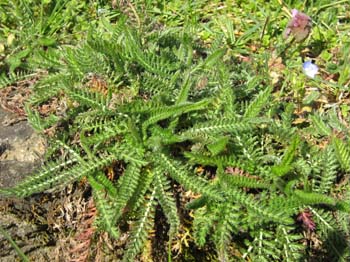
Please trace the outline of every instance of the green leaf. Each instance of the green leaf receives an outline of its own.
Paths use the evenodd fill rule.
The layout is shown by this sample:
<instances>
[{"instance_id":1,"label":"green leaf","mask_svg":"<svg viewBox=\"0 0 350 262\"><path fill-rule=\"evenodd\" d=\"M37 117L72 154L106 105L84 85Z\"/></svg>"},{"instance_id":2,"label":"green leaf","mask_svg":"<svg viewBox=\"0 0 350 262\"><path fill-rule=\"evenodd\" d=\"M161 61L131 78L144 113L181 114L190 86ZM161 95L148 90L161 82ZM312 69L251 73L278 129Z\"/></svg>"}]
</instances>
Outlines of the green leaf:
<instances>
[{"instance_id":1,"label":"green leaf","mask_svg":"<svg viewBox=\"0 0 350 262\"><path fill-rule=\"evenodd\" d=\"M39 45L48 46L52 46L56 44L56 39L47 37L42 37L38 39L38 43Z\"/></svg>"},{"instance_id":2,"label":"green leaf","mask_svg":"<svg viewBox=\"0 0 350 262\"><path fill-rule=\"evenodd\" d=\"M322 194L310 192L306 192L301 190L295 190L294 193L304 204L314 205L315 204L325 204L334 206L336 205L336 201L335 199Z\"/></svg>"},{"instance_id":3,"label":"green leaf","mask_svg":"<svg viewBox=\"0 0 350 262\"><path fill-rule=\"evenodd\" d=\"M238 175L232 174L234 175L228 174L223 174L221 175L220 176L220 180L226 184L226 186L231 187L237 187L256 188L267 188L271 187L271 185L265 181L250 177Z\"/></svg>"},{"instance_id":4,"label":"green leaf","mask_svg":"<svg viewBox=\"0 0 350 262\"><path fill-rule=\"evenodd\" d=\"M156 190L156 197L158 200L160 204L170 226L169 233L169 237L172 238L175 236L180 226L180 221L179 217L176 203L176 199L174 197L171 193L170 183L164 174L160 172L156 172L155 176L154 177L154 183Z\"/></svg>"},{"instance_id":5,"label":"green leaf","mask_svg":"<svg viewBox=\"0 0 350 262\"><path fill-rule=\"evenodd\" d=\"M303 104L310 104L315 101L315 100L319 98L320 94L318 91L312 91L309 95L303 98Z\"/></svg>"},{"instance_id":6,"label":"green leaf","mask_svg":"<svg viewBox=\"0 0 350 262\"><path fill-rule=\"evenodd\" d=\"M205 99L195 103L186 103L184 104L161 108L149 118L142 124L142 132L145 139L147 136L147 128L151 125L158 122L158 121L166 119L170 117L174 117L179 115L185 113L193 111L200 110L204 109L211 101L207 99Z\"/></svg>"},{"instance_id":7,"label":"green leaf","mask_svg":"<svg viewBox=\"0 0 350 262\"><path fill-rule=\"evenodd\" d=\"M207 145L208 150L212 153L213 157L214 156L220 153L225 149L227 144L229 140L229 138L227 137L222 137Z\"/></svg>"},{"instance_id":8,"label":"green leaf","mask_svg":"<svg viewBox=\"0 0 350 262\"><path fill-rule=\"evenodd\" d=\"M288 148L283 156L281 163L272 167L271 170L273 173L275 175L279 177L286 175L292 168L292 162L295 156L296 151L300 142L300 138L297 136L295 136Z\"/></svg>"},{"instance_id":9,"label":"green leaf","mask_svg":"<svg viewBox=\"0 0 350 262\"><path fill-rule=\"evenodd\" d=\"M213 52L213 53L208 56L202 65L203 67L207 67L209 68L216 65L220 59L224 56L227 50L225 49L220 49Z\"/></svg>"},{"instance_id":10,"label":"green leaf","mask_svg":"<svg viewBox=\"0 0 350 262\"><path fill-rule=\"evenodd\" d=\"M169 158L164 154L159 154L157 161L161 168L171 176L175 180L182 185L188 190L192 190L193 192L197 192L202 194L207 195L214 199L221 199L222 197L217 189L212 185L205 179L195 175L191 174L186 170L183 169L179 163Z\"/></svg>"},{"instance_id":11,"label":"green leaf","mask_svg":"<svg viewBox=\"0 0 350 262\"><path fill-rule=\"evenodd\" d=\"M332 132L331 128L325 123L319 115L311 115L310 117L312 122L316 128L317 131L320 135L325 136L329 136Z\"/></svg>"},{"instance_id":12,"label":"green leaf","mask_svg":"<svg viewBox=\"0 0 350 262\"><path fill-rule=\"evenodd\" d=\"M100 229L102 229L108 232L110 236L114 238L114 239L118 239L120 234L118 229L115 224L116 223L115 216L115 212L116 212L114 204L111 198L106 194L105 187L93 178L93 176L88 176L89 182L93 190L93 194L98 212L97 223Z\"/></svg>"},{"instance_id":13,"label":"green leaf","mask_svg":"<svg viewBox=\"0 0 350 262\"><path fill-rule=\"evenodd\" d=\"M338 160L342 168L346 171L350 171L350 150L348 149L348 145L347 145L341 140L335 137L333 137L332 142L333 147Z\"/></svg>"},{"instance_id":14,"label":"green leaf","mask_svg":"<svg viewBox=\"0 0 350 262\"><path fill-rule=\"evenodd\" d=\"M240 132L249 131L252 129L252 125L248 123L241 123L243 122L237 123L235 119L234 121L233 119L231 120L216 120L203 124L201 123L194 126L194 127L182 132L179 137L183 139L183 140L190 139L194 137L200 136L204 134L212 135L220 133L231 132Z\"/></svg>"},{"instance_id":15,"label":"green leaf","mask_svg":"<svg viewBox=\"0 0 350 262\"><path fill-rule=\"evenodd\" d=\"M156 189L154 188L151 194L147 200L145 199L141 209L138 213L138 219L134 225L133 224L133 229L131 233L129 242L127 245L125 254L122 261L127 262L134 261L135 257L142 249L147 239L148 233L151 229L154 223L155 201Z\"/></svg>"},{"instance_id":16,"label":"green leaf","mask_svg":"<svg viewBox=\"0 0 350 262\"><path fill-rule=\"evenodd\" d=\"M257 97L250 103L245 112L243 117L246 119L253 118L257 117L263 108L264 107L268 105L268 103L272 89L273 88L269 87L259 93Z\"/></svg>"},{"instance_id":17,"label":"green leaf","mask_svg":"<svg viewBox=\"0 0 350 262\"><path fill-rule=\"evenodd\" d=\"M208 198L206 196L202 196L198 198L193 200L185 206L187 207L185 208L192 209L197 209L202 207L206 205L208 200Z\"/></svg>"}]
</instances>

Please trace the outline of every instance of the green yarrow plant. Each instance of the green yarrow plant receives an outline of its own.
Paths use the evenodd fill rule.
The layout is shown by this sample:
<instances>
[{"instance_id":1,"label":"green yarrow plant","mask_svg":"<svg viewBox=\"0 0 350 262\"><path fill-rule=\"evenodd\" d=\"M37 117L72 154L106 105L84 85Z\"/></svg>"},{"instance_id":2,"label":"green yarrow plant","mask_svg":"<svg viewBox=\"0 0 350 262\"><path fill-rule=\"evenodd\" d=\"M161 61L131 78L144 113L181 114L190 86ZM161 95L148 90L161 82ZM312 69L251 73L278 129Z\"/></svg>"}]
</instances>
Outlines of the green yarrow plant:
<instances>
[{"instance_id":1,"label":"green yarrow plant","mask_svg":"<svg viewBox=\"0 0 350 262\"><path fill-rule=\"evenodd\" d=\"M343 227L350 209L349 202L334 196L334 184L338 178L339 162L346 169L350 160L345 157L341 163L335 153L348 154L345 146L338 139L322 148L307 138L307 132L293 125L293 109L290 103L275 101L267 72L259 71L267 77L255 78L257 68L232 56L233 48L226 43L224 35L218 33L216 42L208 47L186 29L166 28L155 31L147 27L137 30L128 24L124 18L114 25L105 21L102 28L91 30L86 40L77 47L64 46L57 50L50 50L40 58L50 73L35 85L32 96L26 107L30 123L39 132L50 135L47 160L43 167L14 187L0 189L0 194L23 197L87 178L98 212L95 223L100 231L107 232L111 238L118 239L121 234L123 221L131 221L132 225L122 261L133 261L142 250L155 224L155 210L160 207L168 223L169 258L173 257L170 244L178 237L183 220L179 210L193 210L192 232L197 246L215 245L218 261L299 261L308 257L308 249L303 232L316 232L324 242L325 254L339 261L346 261L350 253L345 239L349 232ZM196 196L183 207L175 191L180 189L184 191L192 191ZM106 168L120 163L124 170L111 179L106 176ZM40 108L53 102L60 106L43 114ZM322 119L315 117L314 121L320 126L326 126ZM339 244L329 244L330 237Z\"/></svg>"}]
</instances>

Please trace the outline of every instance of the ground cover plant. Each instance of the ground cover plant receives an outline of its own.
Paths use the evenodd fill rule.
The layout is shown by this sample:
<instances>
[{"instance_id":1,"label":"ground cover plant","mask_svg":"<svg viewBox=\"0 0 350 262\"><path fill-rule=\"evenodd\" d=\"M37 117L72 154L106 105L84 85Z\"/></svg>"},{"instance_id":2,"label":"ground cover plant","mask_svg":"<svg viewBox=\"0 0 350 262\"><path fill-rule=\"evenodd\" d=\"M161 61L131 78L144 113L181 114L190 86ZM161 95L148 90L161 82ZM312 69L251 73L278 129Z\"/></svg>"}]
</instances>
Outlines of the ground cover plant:
<instances>
[{"instance_id":1,"label":"ground cover plant","mask_svg":"<svg viewBox=\"0 0 350 262\"><path fill-rule=\"evenodd\" d=\"M274 1L267 7L263 1L239 1L232 3L216 1L171 2L145 1L141 3L97 3L96 8L98 15L77 45L61 42L51 48L34 47L30 55L19 64L10 61L2 80L6 87L17 69L45 72L35 84L25 108L28 119L34 129L48 137L49 147L43 167L14 187L0 189L1 195L25 197L72 183L85 183L91 188L86 197L93 200L82 244L88 247L80 261L94 260L93 244L95 235L107 233L108 238L117 241L127 235L123 251L115 260L128 261L143 260L216 261L346 261L350 258L349 229L350 196L349 189L350 155L348 126L349 114L348 98L349 76L348 38L349 19L346 9L350 5L345 1L316 1L304 5L290 2Z\"/></svg>"}]
</instances>

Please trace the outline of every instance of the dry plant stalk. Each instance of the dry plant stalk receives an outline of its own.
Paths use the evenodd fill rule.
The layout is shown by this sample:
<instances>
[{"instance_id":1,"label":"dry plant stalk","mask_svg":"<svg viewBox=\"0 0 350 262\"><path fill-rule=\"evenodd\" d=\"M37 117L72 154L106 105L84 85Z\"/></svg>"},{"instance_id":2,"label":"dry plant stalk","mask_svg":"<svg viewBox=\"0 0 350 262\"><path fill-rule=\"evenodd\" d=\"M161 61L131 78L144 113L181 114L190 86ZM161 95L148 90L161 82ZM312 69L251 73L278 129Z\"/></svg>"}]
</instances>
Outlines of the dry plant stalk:
<instances>
[{"instance_id":1,"label":"dry plant stalk","mask_svg":"<svg viewBox=\"0 0 350 262\"><path fill-rule=\"evenodd\" d=\"M73 242L72 246L69 251L70 262L84 262L88 260L90 253L90 248L92 243L92 239L96 230L93 225L97 212L93 199L91 198L88 203L85 214L84 213L80 223L82 226L80 231L78 231L74 238L72 242Z\"/></svg>"}]
</instances>

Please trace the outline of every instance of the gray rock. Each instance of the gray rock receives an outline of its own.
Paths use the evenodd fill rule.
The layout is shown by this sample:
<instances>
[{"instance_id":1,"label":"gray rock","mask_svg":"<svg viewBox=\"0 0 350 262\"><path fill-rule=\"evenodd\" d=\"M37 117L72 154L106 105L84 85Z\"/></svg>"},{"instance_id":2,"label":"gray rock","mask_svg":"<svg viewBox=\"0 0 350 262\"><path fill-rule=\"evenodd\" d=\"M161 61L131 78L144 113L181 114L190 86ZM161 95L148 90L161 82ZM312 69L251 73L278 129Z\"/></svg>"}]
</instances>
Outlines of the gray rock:
<instances>
[{"instance_id":1,"label":"gray rock","mask_svg":"<svg viewBox=\"0 0 350 262\"><path fill-rule=\"evenodd\" d=\"M21 180L27 175L33 172L34 169L40 165L40 160L45 152L45 140L32 129L27 122L23 121L7 126L3 124L6 119L15 117L14 115L5 111L0 109L0 183L0 187L9 187L13 186Z\"/></svg>"}]
</instances>

